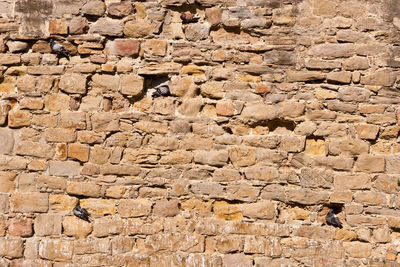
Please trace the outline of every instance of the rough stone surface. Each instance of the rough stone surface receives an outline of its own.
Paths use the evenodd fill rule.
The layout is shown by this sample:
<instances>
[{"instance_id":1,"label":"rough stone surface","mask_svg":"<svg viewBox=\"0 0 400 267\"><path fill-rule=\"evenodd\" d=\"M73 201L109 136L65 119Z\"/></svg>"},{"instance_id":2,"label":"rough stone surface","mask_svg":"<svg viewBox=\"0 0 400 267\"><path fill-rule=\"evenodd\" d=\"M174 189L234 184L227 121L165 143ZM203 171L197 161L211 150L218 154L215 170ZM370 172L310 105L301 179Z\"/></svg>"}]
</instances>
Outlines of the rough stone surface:
<instances>
[{"instance_id":1,"label":"rough stone surface","mask_svg":"<svg viewBox=\"0 0 400 267\"><path fill-rule=\"evenodd\" d=\"M167 0L163 1L99 0L72 1L68 0L0 0L0 266L278 266L395 266L400 263L399 246L400 171L399 46L400 13L398 0L373 1L337 0L283 1L271 0ZM71 53L70 61L53 53L48 43L51 36ZM345 227L338 229L325 224L325 216L332 207ZM71 213L77 203L89 211L90 223L79 219ZM169 85L171 96L156 97L152 94L159 85ZM196 14L197 18L187 23L181 19L181 11Z\"/></svg>"}]
</instances>

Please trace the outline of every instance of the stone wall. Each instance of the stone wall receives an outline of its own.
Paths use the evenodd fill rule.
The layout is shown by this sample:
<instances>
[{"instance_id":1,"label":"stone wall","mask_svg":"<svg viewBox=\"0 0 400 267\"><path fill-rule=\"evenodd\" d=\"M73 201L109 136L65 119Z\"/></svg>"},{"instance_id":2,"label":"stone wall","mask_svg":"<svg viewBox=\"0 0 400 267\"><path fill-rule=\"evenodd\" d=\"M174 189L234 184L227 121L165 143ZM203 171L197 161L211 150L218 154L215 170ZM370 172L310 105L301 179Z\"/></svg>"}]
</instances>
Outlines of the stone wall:
<instances>
[{"instance_id":1,"label":"stone wall","mask_svg":"<svg viewBox=\"0 0 400 267\"><path fill-rule=\"evenodd\" d=\"M398 195L400 182L399 103L400 1L396 0L239 0L151 0L145 1L93 0L0 0L0 266L9 266L370 266L391 266L400 261L400 199ZM51 53L49 42L50 35L72 52L70 61ZM325 216L332 207L343 223L343 230L325 224ZM78 202L91 213L90 223L73 216L72 210ZM174 96L153 98L152 93L160 84L168 84ZM182 25L181 11L190 11L201 16L197 22Z\"/></svg>"}]
</instances>

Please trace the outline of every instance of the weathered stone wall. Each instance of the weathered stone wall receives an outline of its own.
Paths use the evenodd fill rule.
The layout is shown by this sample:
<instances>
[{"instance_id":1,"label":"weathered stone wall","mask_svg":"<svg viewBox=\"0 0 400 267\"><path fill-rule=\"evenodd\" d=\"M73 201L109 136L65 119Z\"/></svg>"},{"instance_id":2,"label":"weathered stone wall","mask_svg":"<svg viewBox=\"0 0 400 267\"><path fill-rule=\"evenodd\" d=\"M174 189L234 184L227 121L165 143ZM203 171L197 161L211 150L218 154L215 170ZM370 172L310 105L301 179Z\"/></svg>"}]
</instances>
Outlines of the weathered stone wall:
<instances>
[{"instance_id":1,"label":"weathered stone wall","mask_svg":"<svg viewBox=\"0 0 400 267\"><path fill-rule=\"evenodd\" d=\"M0 266L224 266L391 266L400 261L400 196L399 94L400 1L396 0L287 0L157 0L152 1L0 0ZM71 61L51 53L48 40L51 35L72 53ZM324 224L329 208L334 208L345 228L340 229ZM91 213L90 224L73 216L71 211L78 202ZM169 84L173 97L151 98L155 87L165 83ZM179 15L182 10L200 14L200 21L183 25Z\"/></svg>"}]
</instances>

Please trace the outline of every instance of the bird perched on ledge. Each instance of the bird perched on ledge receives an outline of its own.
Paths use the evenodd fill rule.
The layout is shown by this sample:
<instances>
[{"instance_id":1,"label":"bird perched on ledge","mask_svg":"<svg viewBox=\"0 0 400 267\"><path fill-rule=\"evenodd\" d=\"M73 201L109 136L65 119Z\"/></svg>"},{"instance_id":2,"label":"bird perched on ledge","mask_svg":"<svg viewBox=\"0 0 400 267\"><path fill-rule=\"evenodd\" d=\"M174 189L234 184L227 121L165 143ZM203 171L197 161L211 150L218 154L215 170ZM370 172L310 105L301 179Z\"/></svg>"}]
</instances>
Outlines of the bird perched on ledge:
<instances>
[{"instance_id":1,"label":"bird perched on ledge","mask_svg":"<svg viewBox=\"0 0 400 267\"><path fill-rule=\"evenodd\" d=\"M183 24L187 24L192 22L196 22L200 17L198 14L194 14L189 11L185 11L187 12L182 12L180 16L181 19Z\"/></svg>"},{"instance_id":2,"label":"bird perched on ledge","mask_svg":"<svg viewBox=\"0 0 400 267\"><path fill-rule=\"evenodd\" d=\"M335 214L334 213L333 209L330 209L326 217L326 221L328 225L331 225L335 227L342 228L342 225L337 215Z\"/></svg>"},{"instance_id":3,"label":"bird perched on ledge","mask_svg":"<svg viewBox=\"0 0 400 267\"><path fill-rule=\"evenodd\" d=\"M69 52L65 47L60 44L54 43L56 42L52 39L50 39L50 45L52 52L58 55L59 55L63 56L69 60Z\"/></svg>"},{"instance_id":4,"label":"bird perched on ledge","mask_svg":"<svg viewBox=\"0 0 400 267\"><path fill-rule=\"evenodd\" d=\"M153 99L154 98L162 96L162 97L171 96L170 90L168 86L169 85L163 85L157 88L156 87L156 91L152 94Z\"/></svg>"},{"instance_id":5,"label":"bird perched on ledge","mask_svg":"<svg viewBox=\"0 0 400 267\"><path fill-rule=\"evenodd\" d=\"M73 214L79 218L88 222L90 222L89 218L88 218L90 214L89 214L87 210L82 207L78 204L73 210Z\"/></svg>"}]
</instances>

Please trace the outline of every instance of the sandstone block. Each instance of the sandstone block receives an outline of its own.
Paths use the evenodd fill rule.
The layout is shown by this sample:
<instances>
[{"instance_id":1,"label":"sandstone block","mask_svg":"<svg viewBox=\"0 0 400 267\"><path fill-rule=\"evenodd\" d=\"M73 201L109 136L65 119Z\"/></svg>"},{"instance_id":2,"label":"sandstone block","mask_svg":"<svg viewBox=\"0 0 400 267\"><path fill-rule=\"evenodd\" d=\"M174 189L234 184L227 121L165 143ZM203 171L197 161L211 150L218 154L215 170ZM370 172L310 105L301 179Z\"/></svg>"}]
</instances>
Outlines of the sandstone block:
<instances>
[{"instance_id":1,"label":"sandstone block","mask_svg":"<svg viewBox=\"0 0 400 267\"><path fill-rule=\"evenodd\" d=\"M11 259L15 258L19 258L23 256L24 248L23 239L19 238L0 238L0 256Z\"/></svg>"},{"instance_id":2,"label":"sandstone block","mask_svg":"<svg viewBox=\"0 0 400 267\"><path fill-rule=\"evenodd\" d=\"M194 161L197 163L201 164L214 166L219 167L221 167L227 164L228 158L228 152L225 150L221 150L219 151L195 151L194 157Z\"/></svg>"},{"instance_id":3,"label":"sandstone block","mask_svg":"<svg viewBox=\"0 0 400 267\"><path fill-rule=\"evenodd\" d=\"M136 97L142 94L143 92L144 80L141 76L135 75L123 75L121 79L121 92L122 94L131 96Z\"/></svg>"},{"instance_id":4,"label":"sandstone block","mask_svg":"<svg viewBox=\"0 0 400 267\"><path fill-rule=\"evenodd\" d=\"M6 122L7 116L8 118L8 113L10 109L10 105L9 105L8 101L0 101L0 126L4 126Z\"/></svg>"},{"instance_id":5,"label":"sandstone block","mask_svg":"<svg viewBox=\"0 0 400 267\"><path fill-rule=\"evenodd\" d=\"M96 1L90 1L83 5L82 9L81 9L84 14L96 16L101 16L104 14L105 10L105 5L103 1L98 1L94 0Z\"/></svg>"},{"instance_id":6,"label":"sandstone block","mask_svg":"<svg viewBox=\"0 0 400 267\"><path fill-rule=\"evenodd\" d=\"M57 236L61 235L62 225L62 215L60 214L50 214L46 213L48 214L38 214L36 217L34 225L34 230L36 235L39 236ZM50 198L50 204L51 202L51 196Z\"/></svg>"},{"instance_id":7,"label":"sandstone block","mask_svg":"<svg viewBox=\"0 0 400 267\"><path fill-rule=\"evenodd\" d=\"M72 259L73 251L74 244L73 241L69 241L57 239L44 239L40 241L39 246L39 255L40 257L45 259L64 262Z\"/></svg>"},{"instance_id":8,"label":"sandstone block","mask_svg":"<svg viewBox=\"0 0 400 267\"><path fill-rule=\"evenodd\" d=\"M378 134L379 130L379 126L367 124L361 125L362 124L358 125L357 124L356 128L358 136L362 139L375 140Z\"/></svg>"},{"instance_id":9,"label":"sandstone block","mask_svg":"<svg viewBox=\"0 0 400 267\"><path fill-rule=\"evenodd\" d=\"M265 200L262 200L255 203L245 204L241 204L240 207L242 213L244 217L252 218L257 219L265 219L270 220L276 217L276 206L273 202Z\"/></svg>"},{"instance_id":10,"label":"sandstone block","mask_svg":"<svg viewBox=\"0 0 400 267\"><path fill-rule=\"evenodd\" d=\"M4 193L0 193L0 212L4 214L4 213L8 213L9 209L9 195Z\"/></svg>"},{"instance_id":11,"label":"sandstone block","mask_svg":"<svg viewBox=\"0 0 400 267\"><path fill-rule=\"evenodd\" d=\"M372 74L366 75L361 77L361 79L360 83L363 84L369 85L384 86L392 86L394 83L396 79L396 75L395 73L390 71L390 70L383 69L377 71Z\"/></svg>"},{"instance_id":12,"label":"sandstone block","mask_svg":"<svg viewBox=\"0 0 400 267\"><path fill-rule=\"evenodd\" d=\"M288 200L291 202L303 204L308 205L313 205L327 202L329 198L329 193L324 191L315 191L308 189L300 189L296 190L294 189L290 189L287 194L288 196Z\"/></svg>"},{"instance_id":13,"label":"sandstone block","mask_svg":"<svg viewBox=\"0 0 400 267\"><path fill-rule=\"evenodd\" d=\"M372 252L372 245L368 243L356 242L344 242L343 245L345 249L345 251L350 257L359 258L367 258L371 256Z\"/></svg>"},{"instance_id":14,"label":"sandstone block","mask_svg":"<svg viewBox=\"0 0 400 267\"><path fill-rule=\"evenodd\" d=\"M27 164L27 160L25 158L21 157L14 156L12 157L0 154L0 170L21 170L26 169Z\"/></svg>"},{"instance_id":15,"label":"sandstone block","mask_svg":"<svg viewBox=\"0 0 400 267\"><path fill-rule=\"evenodd\" d=\"M371 178L370 176L366 174L352 175L340 174L336 174L334 180L334 184L335 190L340 191L349 190L355 190L370 189L371 187Z\"/></svg>"},{"instance_id":16,"label":"sandstone block","mask_svg":"<svg viewBox=\"0 0 400 267\"><path fill-rule=\"evenodd\" d=\"M118 214L122 217L139 217L149 215L151 211L152 206L151 202L145 199L124 199L119 201L118 210Z\"/></svg>"},{"instance_id":17,"label":"sandstone block","mask_svg":"<svg viewBox=\"0 0 400 267\"><path fill-rule=\"evenodd\" d=\"M145 55L158 56L164 56L166 55L167 47L167 42L163 40L151 39L153 40L146 40L143 45L142 47L144 51Z\"/></svg>"},{"instance_id":18,"label":"sandstone block","mask_svg":"<svg viewBox=\"0 0 400 267\"><path fill-rule=\"evenodd\" d=\"M353 56L355 52L355 48L354 44L335 44L331 43L333 44L323 44L317 45L310 49L310 53L315 56L320 57L324 59L332 59L345 57L349 57Z\"/></svg>"},{"instance_id":19,"label":"sandstone block","mask_svg":"<svg viewBox=\"0 0 400 267\"><path fill-rule=\"evenodd\" d=\"M231 161L235 168L243 167L248 166L254 165L256 162L256 151L254 148L250 148L242 146L240 147L234 147L230 149L229 150L229 157Z\"/></svg>"},{"instance_id":20,"label":"sandstone block","mask_svg":"<svg viewBox=\"0 0 400 267\"><path fill-rule=\"evenodd\" d=\"M211 211L212 205L211 201L203 201L199 199L195 198L191 198L191 199L185 201L181 203L181 208L184 210L189 210L206 211Z\"/></svg>"},{"instance_id":21,"label":"sandstone block","mask_svg":"<svg viewBox=\"0 0 400 267\"><path fill-rule=\"evenodd\" d=\"M153 209L153 214L157 216L166 217L173 217L179 214L180 213L179 206L178 208L179 201L176 199L168 200L164 199L162 200L156 201L156 202Z\"/></svg>"},{"instance_id":22,"label":"sandstone block","mask_svg":"<svg viewBox=\"0 0 400 267\"><path fill-rule=\"evenodd\" d=\"M20 105L21 109L39 110L43 108L44 102L42 99L34 98L23 98L22 100L21 98Z\"/></svg>"},{"instance_id":23,"label":"sandstone block","mask_svg":"<svg viewBox=\"0 0 400 267\"><path fill-rule=\"evenodd\" d=\"M100 197L101 195L101 187L95 183L93 182L68 182L67 185L67 192L68 194L85 196L92 197Z\"/></svg>"},{"instance_id":24,"label":"sandstone block","mask_svg":"<svg viewBox=\"0 0 400 267\"><path fill-rule=\"evenodd\" d=\"M32 219L26 218L27 219L17 218L13 218L12 220L11 218L10 224L8 230L9 235L16 236L25 237L29 237L33 235L33 230Z\"/></svg>"},{"instance_id":25,"label":"sandstone block","mask_svg":"<svg viewBox=\"0 0 400 267\"><path fill-rule=\"evenodd\" d=\"M75 216L66 216L68 217L64 217L62 224L64 232L65 235L74 237L79 238L84 238L88 236L91 233L92 229L91 224L88 222L80 219Z\"/></svg>"},{"instance_id":26,"label":"sandstone block","mask_svg":"<svg viewBox=\"0 0 400 267\"><path fill-rule=\"evenodd\" d=\"M78 199L74 197L71 197L67 195L50 195L49 197L49 201L52 209L57 211L61 211L70 212L78 203Z\"/></svg>"},{"instance_id":27,"label":"sandstone block","mask_svg":"<svg viewBox=\"0 0 400 267\"><path fill-rule=\"evenodd\" d=\"M23 142L19 142L16 149L16 153L19 155L31 156L49 159L53 157L55 152L51 145L34 142L28 141L21 141Z\"/></svg>"},{"instance_id":28,"label":"sandstone block","mask_svg":"<svg viewBox=\"0 0 400 267\"><path fill-rule=\"evenodd\" d=\"M209 22L211 26L215 26L221 23L222 15L222 9L218 7L213 7L211 8L207 8L205 14L206 14L206 18L208 22Z\"/></svg>"},{"instance_id":29,"label":"sandstone block","mask_svg":"<svg viewBox=\"0 0 400 267\"><path fill-rule=\"evenodd\" d=\"M73 17L70 22L69 25L69 30L70 34L83 34L87 32L89 28L89 25L87 19L83 17Z\"/></svg>"},{"instance_id":30,"label":"sandstone block","mask_svg":"<svg viewBox=\"0 0 400 267\"><path fill-rule=\"evenodd\" d=\"M141 171L140 166L136 165L126 164L115 165L111 164L105 164L100 166L100 173L104 175L138 175L140 172Z\"/></svg>"},{"instance_id":31,"label":"sandstone block","mask_svg":"<svg viewBox=\"0 0 400 267\"><path fill-rule=\"evenodd\" d=\"M49 24L49 30L50 34L68 34L68 25L64 17L63 19L55 19L50 21Z\"/></svg>"},{"instance_id":32,"label":"sandstone block","mask_svg":"<svg viewBox=\"0 0 400 267\"><path fill-rule=\"evenodd\" d=\"M87 76L85 75L77 74L74 73L70 74L64 74L61 78L59 84L60 89L65 92L68 93L85 94L86 90Z\"/></svg>"},{"instance_id":33,"label":"sandstone block","mask_svg":"<svg viewBox=\"0 0 400 267\"><path fill-rule=\"evenodd\" d=\"M340 72L331 72L327 74L327 82L330 83L348 84L351 82L352 72L342 71Z\"/></svg>"},{"instance_id":34,"label":"sandstone block","mask_svg":"<svg viewBox=\"0 0 400 267\"><path fill-rule=\"evenodd\" d=\"M242 220L243 216L239 205L237 204L230 204L225 201L217 201L214 203L213 210L216 218L218 219L230 221L238 221Z\"/></svg>"},{"instance_id":35,"label":"sandstone block","mask_svg":"<svg viewBox=\"0 0 400 267\"><path fill-rule=\"evenodd\" d=\"M346 155L354 155L367 154L369 150L369 143L365 141L358 139L349 139L346 138L342 139L338 139L332 142L328 142L328 150L330 154L335 155L343 154Z\"/></svg>"},{"instance_id":36,"label":"sandstone block","mask_svg":"<svg viewBox=\"0 0 400 267\"><path fill-rule=\"evenodd\" d=\"M9 154L12 152L14 145L14 133L12 130L5 128L0 128L0 140L2 140L2 144L0 147L0 154Z\"/></svg>"},{"instance_id":37,"label":"sandstone block","mask_svg":"<svg viewBox=\"0 0 400 267\"><path fill-rule=\"evenodd\" d=\"M219 116L225 116L230 117L234 115L235 115L235 108L234 104L230 101L229 100L227 101L218 101L216 105L216 114Z\"/></svg>"},{"instance_id":38,"label":"sandstone block","mask_svg":"<svg viewBox=\"0 0 400 267\"><path fill-rule=\"evenodd\" d=\"M205 23L191 23L186 26L184 30L186 39L190 41L198 41L203 40L208 38L210 30L211 25L207 22Z\"/></svg>"},{"instance_id":39,"label":"sandstone block","mask_svg":"<svg viewBox=\"0 0 400 267\"><path fill-rule=\"evenodd\" d=\"M223 260L223 266L232 266L251 267L252 265L252 258L242 253L237 253L239 254L228 254L224 255Z\"/></svg>"},{"instance_id":40,"label":"sandstone block","mask_svg":"<svg viewBox=\"0 0 400 267\"><path fill-rule=\"evenodd\" d=\"M387 203L387 199L385 194L384 193L376 192L366 191L364 192L358 192L354 194L354 201L358 203L361 203L365 205L386 205Z\"/></svg>"},{"instance_id":41,"label":"sandstone block","mask_svg":"<svg viewBox=\"0 0 400 267\"><path fill-rule=\"evenodd\" d=\"M20 85L19 87L16 78L11 76L6 76L1 80L0 85L0 92L3 93L10 93L15 92L16 87L20 88L23 85L19 84Z\"/></svg>"},{"instance_id":42,"label":"sandstone block","mask_svg":"<svg viewBox=\"0 0 400 267\"><path fill-rule=\"evenodd\" d=\"M287 136L286 136L282 138L280 145L280 149L284 151L291 152L300 152L304 150L305 142L305 137Z\"/></svg>"},{"instance_id":43,"label":"sandstone block","mask_svg":"<svg viewBox=\"0 0 400 267\"><path fill-rule=\"evenodd\" d=\"M16 65L20 63L21 61L20 55L16 54L1 54L0 65Z\"/></svg>"},{"instance_id":44,"label":"sandstone block","mask_svg":"<svg viewBox=\"0 0 400 267\"><path fill-rule=\"evenodd\" d=\"M105 50L106 54L121 56L135 57L139 55L139 51L140 45L139 41L132 39L116 39L112 41L111 40L106 43L106 45Z\"/></svg>"},{"instance_id":45,"label":"sandstone block","mask_svg":"<svg viewBox=\"0 0 400 267\"><path fill-rule=\"evenodd\" d=\"M119 118L118 114L114 114L105 112L101 113L96 113L92 115L91 120L93 129L95 132L99 132L118 131L119 129Z\"/></svg>"},{"instance_id":46,"label":"sandstone block","mask_svg":"<svg viewBox=\"0 0 400 267\"><path fill-rule=\"evenodd\" d=\"M258 196L260 193L260 189L256 187L250 185L244 184L239 184L237 185L232 185L228 186L226 190L227 192L227 198L231 200L250 201L256 201Z\"/></svg>"},{"instance_id":47,"label":"sandstone block","mask_svg":"<svg viewBox=\"0 0 400 267\"><path fill-rule=\"evenodd\" d=\"M93 235L96 237L105 237L107 236L121 234L124 228L124 221L120 219L115 218L111 218L105 217L107 218L101 218L94 221L93 226Z\"/></svg>"},{"instance_id":48,"label":"sandstone block","mask_svg":"<svg viewBox=\"0 0 400 267\"><path fill-rule=\"evenodd\" d=\"M279 172L274 168L263 166L256 165L248 168L246 168L245 173L246 178L250 180L258 180L262 181L266 183L278 183L280 180Z\"/></svg>"},{"instance_id":49,"label":"sandstone block","mask_svg":"<svg viewBox=\"0 0 400 267\"><path fill-rule=\"evenodd\" d=\"M203 104L203 102L202 98L198 97L196 98L191 98L185 99L178 109L181 114L185 116L196 117L200 110Z\"/></svg>"},{"instance_id":50,"label":"sandstone block","mask_svg":"<svg viewBox=\"0 0 400 267\"><path fill-rule=\"evenodd\" d=\"M344 60L343 65L344 69L352 71L353 70L364 70L369 68L369 65L367 57L363 57L355 56Z\"/></svg>"},{"instance_id":51,"label":"sandstone block","mask_svg":"<svg viewBox=\"0 0 400 267\"><path fill-rule=\"evenodd\" d=\"M338 229L336 232L335 238L338 240L345 241L352 241L357 239L357 235L356 233L342 228L343 229Z\"/></svg>"},{"instance_id":52,"label":"sandstone block","mask_svg":"<svg viewBox=\"0 0 400 267\"><path fill-rule=\"evenodd\" d=\"M326 74L320 72L314 71L288 71L287 74L286 78L287 82L299 82L314 81L323 80L326 78Z\"/></svg>"},{"instance_id":53,"label":"sandstone block","mask_svg":"<svg viewBox=\"0 0 400 267\"><path fill-rule=\"evenodd\" d=\"M101 35L112 36L122 36L123 34L124 27L123 22L118 20L107 18L99 18L95 23L91 25L89 32L90 33L97 33Z\"/></svg>"},{"instance_id":54,"label":"sandstone block","mask_svg":"<svg viewBox=\"0 0 400 267\"><path fill-rule=\"evenodd\" d=\"M48 194L44 193L35 193L37 192L23 193L16 192L11 195L10 203L11 201L11 207L14 212L27 213L32 212L36 212L40 213L43 212L47 212L49 208L49 201Z\"/></svg>"},{"instance_id":55,"label":"sandstone block","mask_svg":"<svg viewBox=\"0 0 400 267\"><path fill-rule=\"evenodd\" d=\"M211 182L199 182L197 183L193 183L190 188L191 190L194 194L203 195L209 195L209 196L214 198L220 196L224 194L224 187L221 185L217 183Z\"/></svg>"},{"instance_id":56,"label":"sandstone block","mask_svg":"<svg viewBox=\"0 0 400 267\"><path fill-rule=\"evenodd\" d=\"M108 5L107 6L107 13L113 16L118 17L122 17L127 16L131 14L133 10L132 3L129 1L123 1L121 2L111 3Z\"/></svg>"},{"instance_id":57,"label":"sandstone block","mask_svg":"<svg viewBox=\"0 0 400 267\"><path fill-rule=\"evenodd\" d=\"M384 156L366 155L360 155L357 160L355 167L356 167L356 171L373 173L380 172L384 172L385 168L385 160Z\"/></svg>"},{"instance_id":58,"label":"sandstone block","mask_svg":"<svg viewBox=\"0 0 400 267\"><path fill-rule=\"evenodd\" d=\"M277 118L279 115L279 113L273 105L257 104L247 104L243 110L241 115L244 119L257 121L270 120Z\"/></svg>"},{"instance_id":59,"label":"sandstone block","mask_svg":"<svg viewBox=\"0 0 400 267\"><path fill-rule=\"evenodd\" d=\"M79 163L74 161L50 161L49 166L49 173L50 175L59 176L76 176L80 174L80 170L81 168Z\"/></svg>"},{"instance_id":60,"label":"sandstone block","mask_svg":"<svg viewBox=\"0 0 400 267\"><path fill-rule=\"evenodd\" d=\"M116 212L115 202L114 200L104 199L96 199L88 198L90 199L85 199L80 201L82 207L86 208L90 214L97 215L103 215L101 216L108 215L114 215Z\"/></svg>"},{"instance_id":61,"label":"sandstone block","mask_svg":"<svg viewBox=\"0 0 400 267\"><path fill-rule=\"evenodd\" d=\"M394 155L389 155L385 157L386 163L385 169L388 174L398 174L400 170L400 155L396 154Z\"/></svg>"},{"instance_id":62,"label":"sandstone block","mask_svg":"<svg viewBox=\"0 0 400 267\"><path fill-rule=\"evenodd\" d=\"M84 112L62 112L60 117L59 126L63 128L76 129L85 129L86 127L86 117Z\"/></svg>"},{"instance_id":63,"label":"sandstone block","mask_svg":"<svg viewBox=\"0 0 400 267\"><path fill-rule=\"evenodd\" d=\"M123 29L123 33L128 37L138 38L142 38L147 36L154 32L158 27L154 24L153 24L146 20L142 19L136 19L138 20L133 20L126 22Z\"/></svg>"},{"instance_id":64,"label":"sandstone block","mask_svg":"<svg viewBox=\"0 0 400 267\"><path fill-rule=\"evenodd\" d=\"M73 144L68 145L68 157L72 158L77 159L82 162L87 162L89 158L89 147L86 145L84 145L75 143Z\"/></svg>"},{"instance_id":65,"label":"sandstone block","mask_svg":"<svg viewBox=\"0 0 400 267\"><path fill-rule=\"evenodd\" d=\"M309 69L317 70L330 69L338 69L341 67L341 63L337 61L329 61L314 59L310 59L306 61L306 68Z\"/></svg>"},{"instance_id":66,"label":"sandstone block","mask_svg":"<svg viewBox=\"0 0 400 267\"><path fill-rule=\"evenodd\" d=\"M325 145L325 141L321 139L306 139L305 152L306 154L317 155L325 155L326 153Z\"/></svg>"},{"instance_id":67,"label":"sandstone block","mask_svg":"<svg viewBox=\"0 0 400 267\"><path fill-rule=\"evenodd\" d=\"M28 74L35 75L59 75L63 74L65 66L28 66ZM48 46L47 43L46 45ZM48 52L50 52L49 50Z\"/></svg>"},{"instance_id":68,"label":"sandstone block","mask_svg":"<svg viewBox=\"0 0 400 267\"><path fill-rule=\"evenodd\" d=\"M92 85L92 90L95 89L100 92L109 93L110 91L114 92L118 91L120 83L120 79L118 75L100 74L95 74L92 76L92 80L90 84Z\"/></svg>"},{"instance_id":69,"label":"sandstone block","mask_svg":"<svg viewBox=\"0 0 400 267\"><path fill-rule=\"evenodd\" d=\"M378 228L373 230L373 238L375 242L382 243L386 243L391 241L390 233L390 229L386 227L381 227L383 228Z\"/></svg>"},{"instance_id":70,"label":"sandstone block","mask_svg":"<svg viewBox=\"0 0 400 267\"><path fill-rule=\"evenodd\" d=\"M31 116L30 112L23 110L10 110L8 114L8 124L10 128L18 128L31 125Z\"/></svg>"},{"instance_id":71,"label":"sandstone block","mask_svg":"<svg viewBox=\"0 0 400 267\"><path fill-rule=\"evenodd\" d=\"M59 93L55 93L53 94L49 94L45 96L45 109L55 112L64 111L68 110L69 108L70 97L68 95Z\"/></svg>"}]
</instances>

